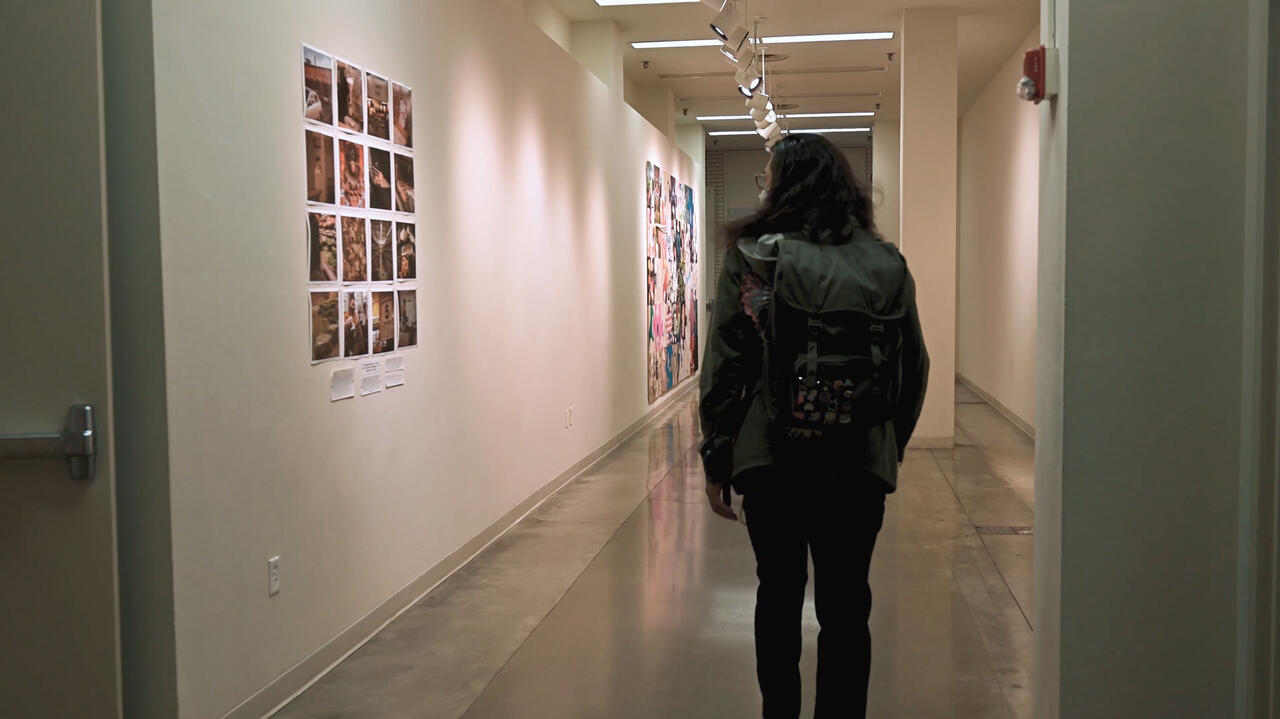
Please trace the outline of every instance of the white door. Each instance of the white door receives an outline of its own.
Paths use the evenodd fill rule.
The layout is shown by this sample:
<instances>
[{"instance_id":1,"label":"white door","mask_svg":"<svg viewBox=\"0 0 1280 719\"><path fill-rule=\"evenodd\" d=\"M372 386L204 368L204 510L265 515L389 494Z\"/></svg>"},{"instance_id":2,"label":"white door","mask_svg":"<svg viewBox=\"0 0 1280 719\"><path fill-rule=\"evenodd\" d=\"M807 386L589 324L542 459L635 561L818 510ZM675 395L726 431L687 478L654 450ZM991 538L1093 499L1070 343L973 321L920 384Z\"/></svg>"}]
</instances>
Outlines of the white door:
<instances>
[{"instance_id":1,"label":"white door","mask_svg":"<svg viewBox=\"0 0 1280 719\"><path fill-rule=\"evenodd\" d=\"M97 439L96 478L86 481L72 481L66 459L9 459L16 443L0 440L0 716L29 718L119 718L120 693L106 252L101 54L99 0L59 0L55 2L3 2L0 7L0 64L6 71L0 86L0 269L0 435L55 433L63 429L70 405L91 405L96 409Z\"/></svg>"}]
</instances>

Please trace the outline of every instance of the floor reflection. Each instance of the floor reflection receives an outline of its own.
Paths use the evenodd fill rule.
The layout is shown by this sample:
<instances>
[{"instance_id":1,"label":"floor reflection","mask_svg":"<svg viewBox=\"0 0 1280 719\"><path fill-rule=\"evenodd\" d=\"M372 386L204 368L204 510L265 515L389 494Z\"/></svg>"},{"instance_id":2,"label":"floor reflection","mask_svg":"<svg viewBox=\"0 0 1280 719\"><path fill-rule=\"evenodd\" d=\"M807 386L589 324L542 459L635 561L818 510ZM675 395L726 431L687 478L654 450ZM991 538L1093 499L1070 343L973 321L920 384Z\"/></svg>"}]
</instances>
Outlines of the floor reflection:
<instances>
[{"instance_id":1,"label":"floor reflection","mask_svg":"<svg viewBox=\"0 0 1280 719\"><path fill-rule=\"evenodd\" d=\"M477 719L759 717L753 653L754 561L744 526L714 517L707 509L695 446L698 440L696 404L688 395L672 404L661 418L618 448L279 714L284 717L439 717ZM954 449L910 451L897 494L890 497L872 571L874 657L870 716L962 719L1019 719L1030 716L1030 536L979 536L974 525L1033 524L1028 496L1034 452L1031 443L990 407L961 392L957 432L965 441ZM810 597L805 609L805 713L811 713L817 626Z\"/></svg>"}]
</instances>

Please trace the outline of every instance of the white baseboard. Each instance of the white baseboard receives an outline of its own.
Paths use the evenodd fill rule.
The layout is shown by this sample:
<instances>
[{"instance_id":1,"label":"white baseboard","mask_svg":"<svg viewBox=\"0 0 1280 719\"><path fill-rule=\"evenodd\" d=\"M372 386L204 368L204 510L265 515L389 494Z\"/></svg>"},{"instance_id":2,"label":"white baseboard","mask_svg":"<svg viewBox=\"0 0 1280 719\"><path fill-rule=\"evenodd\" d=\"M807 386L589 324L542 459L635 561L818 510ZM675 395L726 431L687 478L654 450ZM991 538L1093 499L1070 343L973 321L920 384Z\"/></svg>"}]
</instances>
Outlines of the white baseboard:
<instances>
[{"instance_id":1,"label":"white baseboard","mask_svg":"<svg viewBox=\"0 0 1280 719\"><path fill-rule=\"evenodd\" d=\"M1033 424L1020 416L969 379L958 373L956 374L957 380L967 387L990 405L1032 439L1035 440L1035 429Z\"/></svg>"},{"instance_id":2,"label":"white baseboard","mask_svg":"<svg viewBox=\"0 0 1280 719\"><path fill-rule=\"evenodd\" d=\"M422 599L434 588L469 562L555 493L599 461L626 440L659 417L669 406L699 386L696 373L667 396L659 400L637 421L535 492L495 522L322 646L311 655L292 667L225 715L222 719L258 719L273 715L370 640L389 624Z\"/></svg>"}]
</instances>

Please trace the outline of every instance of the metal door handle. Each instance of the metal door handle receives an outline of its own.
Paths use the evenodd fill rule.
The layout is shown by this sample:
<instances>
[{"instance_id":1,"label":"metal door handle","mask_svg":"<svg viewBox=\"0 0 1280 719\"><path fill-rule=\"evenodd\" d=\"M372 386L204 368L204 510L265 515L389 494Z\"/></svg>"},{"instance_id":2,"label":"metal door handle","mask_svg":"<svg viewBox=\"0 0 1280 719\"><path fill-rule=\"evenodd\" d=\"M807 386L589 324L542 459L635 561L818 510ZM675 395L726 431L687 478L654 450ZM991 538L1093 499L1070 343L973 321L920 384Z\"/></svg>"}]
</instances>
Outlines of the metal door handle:
<instances>
[{"instance_id":1,"label":"metal door handle","mask_svg":"<svg viewBox=\"0 0 1280 719\"><path fill-rule=\"evenodd\" d=\"M96 436L93 407L88 405L75 405L69 408L65 430L57 434L0 435L0 460L67 457L71 480L84 481L92 480L95 474Z\"/></svg>"}]
</instances>

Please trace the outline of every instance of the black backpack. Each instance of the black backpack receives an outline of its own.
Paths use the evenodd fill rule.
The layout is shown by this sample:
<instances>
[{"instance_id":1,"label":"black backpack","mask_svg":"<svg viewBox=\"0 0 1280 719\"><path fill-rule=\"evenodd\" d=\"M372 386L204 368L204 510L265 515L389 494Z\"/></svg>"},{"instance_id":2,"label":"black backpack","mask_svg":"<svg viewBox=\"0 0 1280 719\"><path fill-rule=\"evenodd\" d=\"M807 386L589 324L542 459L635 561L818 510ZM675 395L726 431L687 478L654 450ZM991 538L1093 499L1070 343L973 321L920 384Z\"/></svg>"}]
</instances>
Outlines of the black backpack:
<instances>
[{"instance_id":1,"label":"black backpack","mask_svg":"<svg viewBox=\"0 0 1280 719\"><path fill-rule=\"evenodd\" d=\"M757 278L745 284L744 305L757 324L764 346L762 389L774 438L798 448L840 447L864 434L867 428L892 421L898 402L901 383L902 322L910 302L905 261L895 247L858 228L843 237L826 236L815 242L801 234L771 235L740 241L738 246Z\"/></svg>"}]
</instances>

